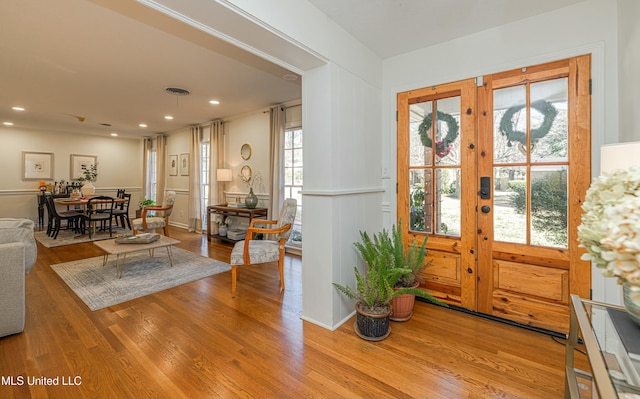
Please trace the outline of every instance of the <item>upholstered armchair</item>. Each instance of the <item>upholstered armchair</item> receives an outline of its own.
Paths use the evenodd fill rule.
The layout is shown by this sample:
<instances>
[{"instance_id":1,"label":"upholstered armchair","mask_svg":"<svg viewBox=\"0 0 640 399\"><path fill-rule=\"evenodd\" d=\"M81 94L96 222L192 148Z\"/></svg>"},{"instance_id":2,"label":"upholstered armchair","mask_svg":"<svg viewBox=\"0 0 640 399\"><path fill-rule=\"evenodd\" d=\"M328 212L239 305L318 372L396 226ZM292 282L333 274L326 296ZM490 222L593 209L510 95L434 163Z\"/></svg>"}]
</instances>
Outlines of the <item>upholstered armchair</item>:
<instances>
[{"instance_id":1,"label":"upholstered armchair","mask_svg":"<svg viewBox=\"0 0 640 399\"><path fill-rule=\"evenodd\" d=\"M267 220L253 219L250 224L245 237L245 240L235 243L231 256L232 285L231 289L232 293L232 297L235 297L237 274L237 267L243 265L249 265L277 261L279 273L281 290L284 291L285 287L284 280L284 250L285 244L290 234L291 228L295 219L297 207L297 201L294 199L286 199L283 204L280 212L278 220ZM260 233L264 234L264 240L254 239L254 233ZM266 225L270 227L258 227L255 225Z\"/></svg>"},{"instance_id":2,"label":"upholstered armchair","mask_svg":"<svg viewBox=\"0 0 640 399\"><path fill-rule=\"evenodd\" d=\"M148 206L143 208L141 212L141 217L137 218L132 221L133 232L134 236L139 231L143 231L162 228L165 236L169 236L168 230L169 222L169 217L172 211L176 196L176 191L168 191L166 197L162 206ZM147 217L147 211L155 211L156 215L152 217Z\"/></svg>"}]
</instances>

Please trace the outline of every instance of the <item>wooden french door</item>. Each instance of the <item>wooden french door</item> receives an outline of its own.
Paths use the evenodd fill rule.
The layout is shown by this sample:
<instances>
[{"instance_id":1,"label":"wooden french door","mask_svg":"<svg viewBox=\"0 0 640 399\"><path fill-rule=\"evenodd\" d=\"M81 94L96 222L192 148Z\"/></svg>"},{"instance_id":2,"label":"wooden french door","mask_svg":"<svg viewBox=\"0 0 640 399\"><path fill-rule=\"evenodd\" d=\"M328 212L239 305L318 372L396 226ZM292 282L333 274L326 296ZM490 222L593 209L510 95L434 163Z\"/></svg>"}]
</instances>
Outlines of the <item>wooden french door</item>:
<instances>
[{"instance_id":1,"label":"wooden french door","mask_svg":"<svg viewBox=\"0 0 640 399\"><path fill-rule=\"evenodd\" d=\"M406 239L428 239L428 260L432 262L425 271L423 288L449 304L528 325L556 331L568 331L569 293L590 296L590 263L581 260L577 240L577 227L580 223L581 205L590 182L590 56L582 56L561 61L484 76L480 86L475 79L398 93L398 216L402 218Z\"/></svg>"}]
</instances>

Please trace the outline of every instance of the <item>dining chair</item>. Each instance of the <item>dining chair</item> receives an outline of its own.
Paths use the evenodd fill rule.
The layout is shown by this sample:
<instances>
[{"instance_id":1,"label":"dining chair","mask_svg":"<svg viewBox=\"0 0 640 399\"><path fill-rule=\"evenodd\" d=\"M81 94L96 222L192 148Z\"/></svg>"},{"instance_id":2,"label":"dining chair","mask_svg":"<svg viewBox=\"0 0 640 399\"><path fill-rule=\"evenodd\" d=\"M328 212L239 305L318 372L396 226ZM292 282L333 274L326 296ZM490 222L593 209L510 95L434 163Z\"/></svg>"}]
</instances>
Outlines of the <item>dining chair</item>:
<instances>
[{"instance_id":1,"label":"dining chair","mask_svg":"<svg viewBox=\"0 0 640 399\"><path fill-rule=\"evenodd\" d=\"M126 202L122 202L114 205L114 208L112 213L117 225L119 225L124 228L125 226L125 221L126 221L128 228L131 229L131 223L129 217L129 207L132 194L123 194L120 198L126 200Z\"/></svg>"},{"instance_id":2,"label":"dining chair","mask_svg":"<svg viewBox=\"0 0 640 399\"><path fill-rule=\"evenodd\" d=\"M47 235L56 240L60 230L65 229L72 229L77 232L81 232L80 222L82 215L79 211L57 211L53 196L49 195L45 195L45 202L48 214L48 218ZM66 221L66 225L63 229L62 222Z\"/></svg>"},{"instance_id":3,"label":"dining chair","mask_svg":"<svg viewBox=\"0 0 640 399\"><path fill-rule=\"evenodd\" d=\"M136 218L131 222L133 229L133 234L136 235L140 231L152 230L162 228L165 236L169 237L169 216L171 215L176 196L176 191L168 191L164 202L162 206L147 206L142 209L140 218ZM147 213L154 210L155 216L148 217Z\"/></svg>"},{"instance_id":4,"label":"dining chair","mask_svg":"<svg viewBox=\"0 0 640 399\"><path fill-rule=\"evenodd\" d=\"M297 208L297 200L289 198L284 201L277 220L271 220L253 219L250 224L244 239L235 243L231 253L232 286L231 287L232 297L235 297L237 274L237 267L243 265L251 265L277 261L280 278L280 284L282 292L285 288L284 279L284 258L285 244L289 237L295 219ZM254 233L263 233L265 239L260 240L254 238ZM255 225L273 225L273 227L259 227Z\"/></svg>"},{"instance_id":5,"label":"dining chair","mask_svg":"<svg viewBox=\"0 0 640 399\"><path fill-rule=\"evenodd\" d=\"M86 211L82 216L83 226L83 233L88 225L89 231L89 237L91 240L93 232L95 234L96 226L99 223L103 229L106 229L107 222L109 226L109 234L112 238L112 224L114 201L114 197L104 196L97 196L89 199L86 207Z\"/></svg>"}]
</instances>

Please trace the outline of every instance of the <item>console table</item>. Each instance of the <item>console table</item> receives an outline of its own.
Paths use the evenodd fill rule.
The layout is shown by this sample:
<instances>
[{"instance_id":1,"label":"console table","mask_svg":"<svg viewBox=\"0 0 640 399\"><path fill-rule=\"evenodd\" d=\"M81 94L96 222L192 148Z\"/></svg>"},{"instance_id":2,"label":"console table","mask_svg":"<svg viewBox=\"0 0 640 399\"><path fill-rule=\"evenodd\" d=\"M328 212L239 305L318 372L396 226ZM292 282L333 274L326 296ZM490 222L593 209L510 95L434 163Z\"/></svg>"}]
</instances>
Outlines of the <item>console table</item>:
<instances>
[{"instance_id":1,"label":"console table","mask_svg":"<svg viewBox=\"0 0 640 399\"><path fill-rule=\"evenodd\" d=\"M637 397L640 391L640 346L636 340L640 338L640 327L633 323L622 307L610 305L583 299L575 295L571 295L571 312L569 336L566 343L565 376L565 398L578 398L582 397L597 398L610 398ZM574 368L574 351L578 343L579 334L582 338L591 369L590 373Z\"/></svg>"},{"instance_id":2,"label":"console table","mask_svg":"<svg viewBox=\"0 0 640 399\"><path fill-rule=\"evenodd\" d=\"M250 224L253 219L258 218L267 219L268 208L255 208L251 209L247 208L233 208L222 205L211 205L207 207L207 240L211 242L211 237L217 238L223 241L234 242L237 241L216 234L214 235L211 234L211 214L221 215L225 217L230 216L235 216L248 218Z\"/></svg>"}]
</instances>

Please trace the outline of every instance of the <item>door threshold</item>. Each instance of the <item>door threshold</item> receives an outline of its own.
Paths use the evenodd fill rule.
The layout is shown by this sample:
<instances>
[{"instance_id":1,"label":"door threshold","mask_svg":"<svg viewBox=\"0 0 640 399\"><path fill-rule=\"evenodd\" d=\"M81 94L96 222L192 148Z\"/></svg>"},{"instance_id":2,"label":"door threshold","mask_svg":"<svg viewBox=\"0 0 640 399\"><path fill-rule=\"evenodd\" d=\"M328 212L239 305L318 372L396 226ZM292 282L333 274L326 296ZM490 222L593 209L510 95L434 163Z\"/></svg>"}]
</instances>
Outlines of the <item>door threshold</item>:
<instances>
[{"instance_id":1,"label":"door threshold","mask_svg":"<svg viewBox=\"0 0 640 399\"><path fill-rule=\"evenodd\" d=\"M495 321L504 324L525 329L531 331L558 338L565 339L567 338L567 335L562 333L538 327L531 326L495 316L477 312L461 307L453 305L448 304L449 308L460 312L468 314L485 319ZM438 306L421 297L416 297L416 300L436 306Z\"/></svg>"}]
</instances>

